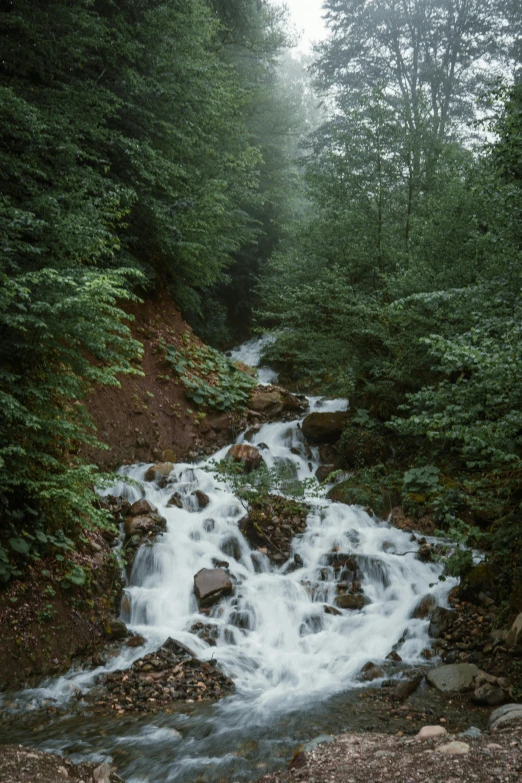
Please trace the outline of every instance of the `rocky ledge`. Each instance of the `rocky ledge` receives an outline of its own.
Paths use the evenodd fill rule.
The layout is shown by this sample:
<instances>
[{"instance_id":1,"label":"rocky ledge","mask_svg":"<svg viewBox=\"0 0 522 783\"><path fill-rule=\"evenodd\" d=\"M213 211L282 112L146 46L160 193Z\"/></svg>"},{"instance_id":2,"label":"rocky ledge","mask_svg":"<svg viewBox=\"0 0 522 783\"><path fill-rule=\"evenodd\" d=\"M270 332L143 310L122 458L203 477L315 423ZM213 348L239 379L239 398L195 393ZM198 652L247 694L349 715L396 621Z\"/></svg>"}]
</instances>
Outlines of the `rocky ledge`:
<instances>
[{"instance_id":1,"label":"rocky ledge","mask_svg":"<svg viewBox=\"0 0 522 783\"><path fill-rule=\"evenodd\" d=\"M133 663L129 670L118 671L105 675L99 685L88 694L87 699L97 712L113 711L117 714L141 712L168 712L174 710L179 702L183 704L217 700L232 693L234 689L233 682L220 671L215 661L201 661L195 658L189 650L173 639L168 639L157 652L148 654Z\"/></svg>"}]
</instances>

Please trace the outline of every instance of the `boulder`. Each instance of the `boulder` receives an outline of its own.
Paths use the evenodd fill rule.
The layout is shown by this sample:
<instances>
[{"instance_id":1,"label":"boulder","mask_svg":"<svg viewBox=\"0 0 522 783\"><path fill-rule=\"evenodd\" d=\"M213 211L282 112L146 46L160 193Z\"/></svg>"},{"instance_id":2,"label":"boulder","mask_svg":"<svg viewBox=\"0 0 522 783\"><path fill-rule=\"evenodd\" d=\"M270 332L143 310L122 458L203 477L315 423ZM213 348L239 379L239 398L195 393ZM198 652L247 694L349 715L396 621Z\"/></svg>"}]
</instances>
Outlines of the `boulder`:
<instances>
[{"instance_id":1,"label":"boulder","mask_svg":"<svg viewBox=\"0 0 522 783\"><path fill-rule=\"evenodd\" d=\"M196 490L196 491L192 493L196 498L198 500L199 508L203 509L207 507L210 501L210 499L208 495L200 490Z\"/></svg>"},{"instance_id":2,"label":"boulder","mask_svg":"<svg viewBox=\"0 0 522 783\"><path fill-rule=\"evenodd\" d=\"M174 468L174 464L171 462L164 462L160 463L156 463L148 468L145 474L145 481L161 483L164 483Z\"/></svg>"},{"instance_id":3,"label":"boulder","mask_svg":"<svg viewBox=\"0 0 522 783\"><path fill-rule=\"evenodd\" d=\"M437 602L435 598L432 594L427 594L419 600L412 614L412 619L424 619L431 615L437 606Z\"/></svg>"},{"instance_id":4,"label":"boulder","mask_svg":"<svg viewBox=\"0 0 522 783\"><path fill-rule=\"evenodd\" d=\"M128 632L126 624L122 620L116 619L109 620L105 628L105 632L107 636L114 640L122 639L128 636Z\"/></svg>"},{"instance_id":5,"label":"boulder","mask_svg":"<svg viewBox=\"0 0 522 783\"><path fill-rule=\"evenodd\" d=\"M157 512L157 507L155 506L146 499L142 498L132 504L128 512L128 516L135 517Z\"/></svg>"},{"instance_id":6,"label":"boulder","mask_svg":"<svg viewBox=\"0 0 522 783\"><path fill-rule=\"evenodd\" d=\"M228 452L225 459L242 465L243 471L245 473L249 473L256 469L262 464L263 460L259 450L255 447L250 445L244 444L236 444L231 447Z\"/></svg>"},{"instance_id":7,"label":"boulder","mask_svg":"<svg viewBox=\"0 0 522 783\"><path fill-rule=\"evenodd\" d=\"M283 401L283 396L279 390L274 390L272 391L260 391L255 393L249 404L249 409L262 413L269 413L275 415L283 411L284 406Z\"/></svg>"},{"instance_id":8,"label":"boulder","mask_svg":"<svg viewBox=\"0 0 522 783\"><path fill-rule=\"evenodd\" d=\"M176 507L181 509L184 507L182 499L179 493L180 492L175 492L171 497L167 503L167 507Z\"/></svg>"},{"instance_id":9,"label":"boulder","mask_svg":"<svg viewBox=\"0 0 522 783\"><path fill-rule=\"evenodd\" d=\"M457 692L462 693L472 689L473 681L479 670L475 664L469 663L460 663L458 664L451 664L438 667L428 672L426 676L429 683L439 691L448 692Z\"/></svg>"},{"instance_id":10,"label":"boulder","mask_svg":"<svg viewBox=\"0 0 522 783\"><path fill-rule=\"evenodd\" d=\"M127 537L130 537L138 533L143 534L147 534L150 532L158 532L166 529L166 520L162 517L156 514L152 515L145 515L134 517L126 517L124 524L124 531Z\"/></svg>"},{"instance_id":11,"label":"boulder","mask_svg":"<svg viewBox=\"0 0 522 783\"><path fill-rule=\"evenodd\" d=\"M416 737L419 741L425 741L438 738L447 734L447 730L442 726L438 725L430 725L428 726L423 726L417 734Z\"/></svg>"},{"instance_id":12,"label":"boulder","mask_svg":"<svg viewBox=\"0 0 522 783\"><path fill-rule=\"evenodd\" d=\"M302 424L302 431L306 438L315 443L323 443L334 442L338 440L344 427L348 422L351 416L349 412L339 412L314 412L305 417Z\"/></svg>"},{"instance_id":13,"label":"boulder","mask_svg":"<svg viewBox=\"0 0 522 783\"><path fill-rule=\"evenodd\" d=\"M434 638L439 638L449 630L456 616L455 611L440 607L436 607L433 611L429 626L429 634Z\"/></svg>"},{"instance_id":14,"label":"boulder","mask_svg":"<svg viewBox=\"0 0 522 783\"><path fill-rule=\"evenodd\" d=\"M370 661L361 669L361 678L366 681L372 681L384 677L384 672L382 668L374 663Z\"/></svg>"},{"instance_id":15,"label":"boulder","mask_svg":"<svg viewBox=\"0 0 522 783\"><path fill-rule=\"evenodd\" d=\"M522 613L517 616L517 617L513 623L507 635L506 640L506 645L508 649L512 649L520 642L522 642Z\"/></svg>"},{"instance_id":16,"label":"boulder","mask_svg":"<svg viewBox=\"0 0 522 783\"><path fill-rule=\"evenodd\" d=\"M334 464L329 464L325 465L322 465L318 467L315 473L315 476L320 483L325 482L329 475L337 469Z\"/></svg>"},{"instance_id":17,"label":"boulder","mask_svg":"<svg viewBox=\"0 0 522 783\"><path fill-rule=\"evenodd\" d=\"M522 704L510 703L493 710L488 721L488 727L491 732L501 728L504 728L518 724L522 724Z\"/></svg>"},{"instance_id":18,"label":"boulder","mask_svg":"<svg viewBox=\"0 0 522 783\"><path fill-rule=\"evenodd\" d=\"M338 607L342 609L353 610L360 610L364 608L368 602L364 595L358 594L354 595L352 594L338 595L335 600Z\"/></svg>"},{"instance_id":19,"label":"boulder","mask_svg":"<svg viewBox=\"0 0 522 783\"><path fill-rule=\"evenodd\" d=\"M507 701L508 697L506 693L500 686L489 683L484 683L475 689L471 698L475 703L490 706L496 706L504 704Z\"/></svg>"},{"instance_id":20,"label":"boulder","mask_svg":"<svg viewBox=\"0 0 522 783\"><path fill-rule=\"evenodd\" d=\"M147 642L146 638L140 635L133 635L126 643L127 647L133 648L141 646Z\"/></svg>"},{"instance_id":21,"label":"boulder","mask_svg":"<svg viewBox=\"0 0 522 783\"><path fill-rule=\"evenodd\" d=\"M226 431L230 427L231 421L230 414L223 413L221 414L208 414L204 420L208 427L212 429L217 432L221 432Z\"/></svg>"},{"instance_id":22,"label":"boulder","mask_svg":"<svg viewBox=\"0 0 522 783\"><path fill-rule=\"evenodd\" d=\"M210 569L203 568L194 577L194 591L200 606L204 608L211 606L220 600L223 596L232 594L233 588L232 583L227 572L220 568Z\"/></svg>"},{"instance_id":23,"label":"boulder","mask_svg":"<svg viewBox=\"0 0 522 783\"><path fill-rule=\"evenodd\" d=\"M393 690L392 695L393 698L401 702L405 701L411 695L415 692L420 685L423 679L423 675L419 673L402 681L399 681Z\"/></svg>"}]
</instances>

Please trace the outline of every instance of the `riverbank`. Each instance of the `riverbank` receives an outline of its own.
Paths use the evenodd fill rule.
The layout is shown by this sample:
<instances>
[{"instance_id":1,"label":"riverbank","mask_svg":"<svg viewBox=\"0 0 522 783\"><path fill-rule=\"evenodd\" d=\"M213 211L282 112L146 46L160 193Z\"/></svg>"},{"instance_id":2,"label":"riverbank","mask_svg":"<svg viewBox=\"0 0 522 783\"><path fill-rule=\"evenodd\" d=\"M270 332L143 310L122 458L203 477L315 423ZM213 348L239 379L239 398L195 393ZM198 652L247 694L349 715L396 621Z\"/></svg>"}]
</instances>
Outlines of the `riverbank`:
<instances>
[{"instance_id":1,"label":"riverbank","mask_svg":"<svg viewBox=\"0 0 522 783\"><path fill-rule=\"evenodd\" d=\"M75 764L65 757L17 745L0 745L0 783L56 783L66 781L70 783L124 783L123 779L116 774L107 764L99 764L87 763Z\"/></svg>"}]
</instances>

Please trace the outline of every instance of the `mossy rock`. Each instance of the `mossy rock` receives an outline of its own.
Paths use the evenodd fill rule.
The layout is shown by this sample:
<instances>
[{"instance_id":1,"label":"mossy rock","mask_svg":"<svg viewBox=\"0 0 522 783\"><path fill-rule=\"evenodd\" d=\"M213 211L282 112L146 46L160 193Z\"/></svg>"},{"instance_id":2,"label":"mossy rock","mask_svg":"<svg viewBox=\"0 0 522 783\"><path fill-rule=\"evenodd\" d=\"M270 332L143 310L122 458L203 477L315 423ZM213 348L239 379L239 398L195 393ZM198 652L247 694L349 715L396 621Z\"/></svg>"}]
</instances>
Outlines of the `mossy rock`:
<instances>
[{"instance_id":1,"label":"mossy rock","mask_svg":"<svg viewBox=\"0 0 522 783\"><path fill-rule=\"evenodd\" d=\"M358 484L356 477L353 477L332 487L327 496L331 501L342 503L349 505L357 505L371 509L375 515L382 518L387 516L390 513L393 506L393 499L388 489L375 485Z\"/></svg>"},{"instance_id":2,"label":"mossy rock","mask_svg":"<svg viewBox=\"0 0 522 783\"><path fill-rule=\"evenodd\" d=\"M384 431L384 427L380 426L370 428L350 423L344 429L337 447L337 452L344 468L351 469L357 468L370 467L388 460L393 455L390 443L391 434Z\"/></svg>"},{"instance_id":3,"label":"mossy rock","mask_svg":"<svg viewBox=\"0 0 522 783\"><path fill-rule=\"evenodd\" d=\"M479 594L484 593L491 594L496 592L495 588L494 577L491 567L488 562L481 562L470 570L462 579L460 589L460 594L463 599L468 601L475 602L479 601Z\"/></svg>"}]
</instances>

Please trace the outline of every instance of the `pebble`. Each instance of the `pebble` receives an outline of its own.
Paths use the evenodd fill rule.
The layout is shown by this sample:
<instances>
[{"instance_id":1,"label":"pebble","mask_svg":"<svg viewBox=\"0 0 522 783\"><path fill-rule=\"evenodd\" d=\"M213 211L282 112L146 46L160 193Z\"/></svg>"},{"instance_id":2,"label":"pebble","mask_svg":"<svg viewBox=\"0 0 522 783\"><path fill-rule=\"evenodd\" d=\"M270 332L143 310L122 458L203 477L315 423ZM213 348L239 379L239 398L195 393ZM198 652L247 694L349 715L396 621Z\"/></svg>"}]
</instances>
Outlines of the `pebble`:
<instances>
[{"instance_id":1,"label":"pebble","mask_svg":"<svg viewBox=\"0 0 522 783\"><path fill-rule=\"evenodd\" d=\"M443 726L438 725L434 725L430 726L423 726L415 737L420 741L424 741L436 738L447 734L447 730Z\"/></svg>"},{"instance_id":2,"label":"pebble","mask_svg":"<svg viewBox=\"0 0 522 783\"><path fill-rule=\"evenodd\" d=\"M471 747L467 743L458 741L454 741L442 746L437 748L437 752L447 755L465 755L469 753Z\"/></svg>"}]
</instances>

